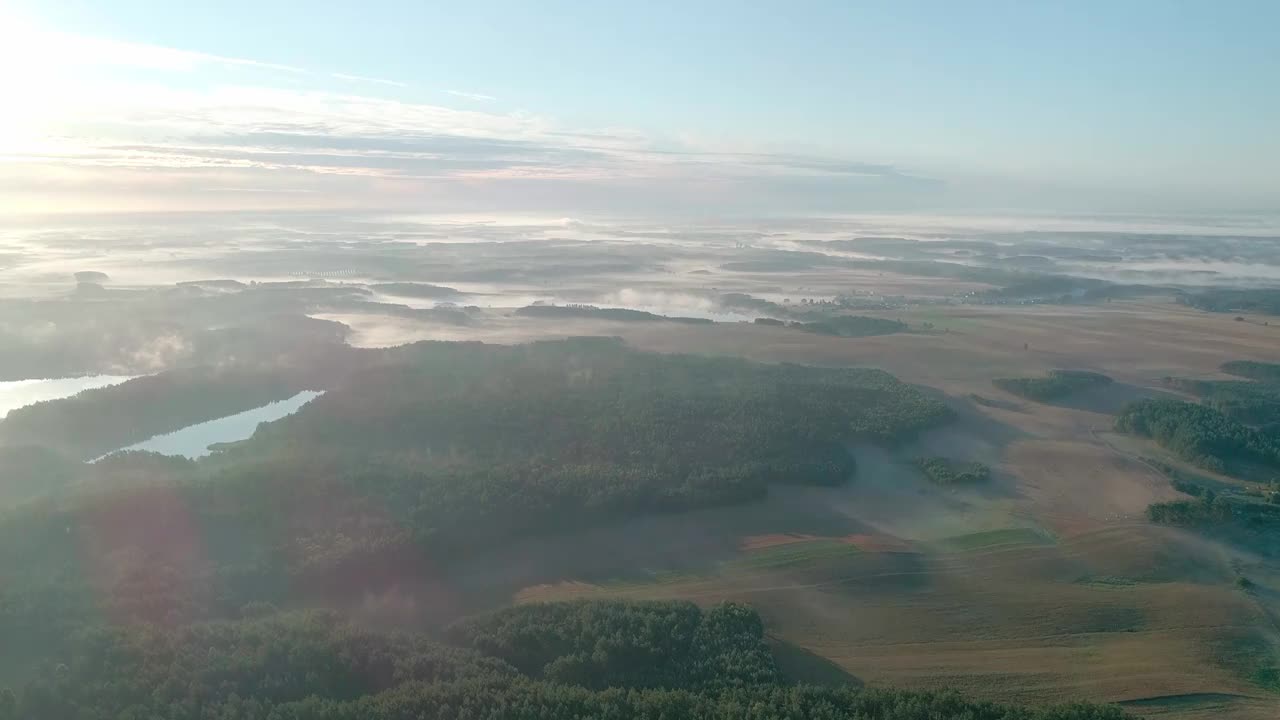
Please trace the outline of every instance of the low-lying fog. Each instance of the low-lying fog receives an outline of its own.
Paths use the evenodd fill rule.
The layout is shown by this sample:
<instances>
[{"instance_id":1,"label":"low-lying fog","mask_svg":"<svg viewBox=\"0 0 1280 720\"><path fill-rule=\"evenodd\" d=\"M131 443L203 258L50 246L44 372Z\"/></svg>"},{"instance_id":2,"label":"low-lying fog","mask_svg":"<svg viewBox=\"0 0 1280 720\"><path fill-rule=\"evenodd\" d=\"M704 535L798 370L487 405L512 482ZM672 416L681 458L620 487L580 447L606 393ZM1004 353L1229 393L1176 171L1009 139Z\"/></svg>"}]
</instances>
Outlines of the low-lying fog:
<instances>
[{"instance_id":1,"label":"low-lying fog","mask_svg":"<svg viewBox=\"0 0 1280 720\"><path fill-rule=\"evenodd\" d=\"M0 418L17 407L180 367L266 367L296 356L325 357L337 346L386 347L423 340L525 341L544 337L607 333L619 322L813 322L836 314L890 311L913 304L1060 302L1236 288L1272 288L1280 284L1280 222L1207 219L864 216L680 222L554 218L296 214L122 216L2 221L0 242ZM186 454L204 451L180 437L138 445Z\"/></svg>"}]
</instances>

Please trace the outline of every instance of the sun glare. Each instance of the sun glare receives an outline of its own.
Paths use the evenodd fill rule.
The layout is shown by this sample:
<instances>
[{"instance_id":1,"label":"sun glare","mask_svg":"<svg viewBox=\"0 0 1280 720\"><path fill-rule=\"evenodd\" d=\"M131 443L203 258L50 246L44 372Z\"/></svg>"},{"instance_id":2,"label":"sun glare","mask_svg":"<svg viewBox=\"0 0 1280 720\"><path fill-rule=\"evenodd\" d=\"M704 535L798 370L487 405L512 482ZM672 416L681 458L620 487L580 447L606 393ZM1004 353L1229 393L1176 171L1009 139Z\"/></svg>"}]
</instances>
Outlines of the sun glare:
<instances>
[{"instance_id":1,"label":"sun glare","mask_svg":"<svg viewBox=\"0 0 1280 720\"><path fill-rule=\"evenodd\" d=\"M38 152L44 144L42 138L50 134L55 124L78 95L75 91L77 70L85 70L87 59L76 52L74 37L49 32L20 16L0 11L0 97L4 98L4 111L0 113L0 157Z\"/></svg>"}]
</instances>

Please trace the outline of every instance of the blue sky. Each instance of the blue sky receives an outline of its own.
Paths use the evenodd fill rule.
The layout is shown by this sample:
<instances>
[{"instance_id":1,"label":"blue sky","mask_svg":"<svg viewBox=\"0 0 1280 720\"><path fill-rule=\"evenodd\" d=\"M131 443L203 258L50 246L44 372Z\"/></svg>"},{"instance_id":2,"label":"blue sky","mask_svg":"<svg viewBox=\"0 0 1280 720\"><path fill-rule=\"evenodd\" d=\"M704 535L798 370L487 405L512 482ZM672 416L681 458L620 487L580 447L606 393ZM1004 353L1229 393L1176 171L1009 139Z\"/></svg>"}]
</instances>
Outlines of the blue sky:
<instances>
[{"instance_id":1,"label":"blue sky","mask_svg":"<svg viewBox=\"0 0 1280 720\"><path fill-rule=\"evenodd\" d=\"M0 188L19 194L23 210L77 204L128 209L285 206L421 207L425 209L656 212L693 210L804 212L1004 208L1052 211L1278 211L1280 201L1280 3L1270 2L758 2L244 2L41 1L0 4L0 61L20 76L10 93L24 109L0 123Z\"/></svg>"}]
</instances>

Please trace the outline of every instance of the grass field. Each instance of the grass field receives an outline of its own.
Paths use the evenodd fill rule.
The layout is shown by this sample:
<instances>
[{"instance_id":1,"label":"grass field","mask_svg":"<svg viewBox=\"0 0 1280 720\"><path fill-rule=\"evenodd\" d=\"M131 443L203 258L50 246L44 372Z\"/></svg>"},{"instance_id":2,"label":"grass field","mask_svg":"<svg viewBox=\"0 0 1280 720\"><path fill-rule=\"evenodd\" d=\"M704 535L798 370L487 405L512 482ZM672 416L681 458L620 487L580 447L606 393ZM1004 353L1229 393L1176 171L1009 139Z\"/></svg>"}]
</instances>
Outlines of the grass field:
<instances>
[{"instance_id":1,"label":"grass field","mask_svg":"<svg viewBox=\"0 0 1280 720\"><path fill-rule=\"evenodd\" d=\"M1011 528L973 533L941 539L934 544L946 552L960 552L1030 545L1052 544L1054 540L1042 531L1029 528Z\"/></svg>"},{"instance_id":2,"label":"grass field","mask_svg":"<svg viewBox=\"0 0 1280 720\"><path fill-rule=\"evenodd\" d=\"M839 559L860 553L860 549L852 543L841 539L815 539L806 541L750 550L741 557L725 563L725 571L754 571L800 565L808 565L828 560Z\"/></svg>"}]
</instances>

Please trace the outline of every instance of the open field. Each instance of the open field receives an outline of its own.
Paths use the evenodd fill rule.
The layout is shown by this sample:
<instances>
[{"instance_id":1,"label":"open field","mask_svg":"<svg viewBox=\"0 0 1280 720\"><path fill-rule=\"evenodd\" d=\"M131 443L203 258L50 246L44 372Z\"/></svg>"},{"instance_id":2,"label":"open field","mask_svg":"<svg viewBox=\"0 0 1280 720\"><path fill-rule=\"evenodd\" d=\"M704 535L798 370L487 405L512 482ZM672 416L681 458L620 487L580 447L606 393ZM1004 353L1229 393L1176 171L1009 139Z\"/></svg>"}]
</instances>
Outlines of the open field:
<instances>
[{"instance_id":1,"label":"open field","mask_svg":"<svg viewBox=\"0 0 1280 720\"><path fill-rule=\"evenodd\" d=\"M925 316L937 332L852 339L814 337L783 329L735 325L692 328L643 324L615 327L631 344L650 350L741 355L759 360L874 366L948 394L961 421L893 451L858 447L859 475L845 489L781 488L757 505L638 520L567 537L536 541L492 561L484 581L467 583L496 603L582 597L741 599L759 608L776 640L809 659L796 665L829 677L833 667L858 682L913 687L954 687L982 697L1037 702L1084 698L1120 702L1149 717L1262 719L1280 713L1280 698L1254 681L1254 674L1277 657L1277 574L1271 562L1145 521L1146 505L1181 497L1141 457L1159 452L1143 441L1110 435L1111 413L1127 399L1165 394L1158 382L1164 375L1212 375L1228 359L1278 360L1280 327L1237 322L1154 299L1089 307L934 307L925 314L885 314L917 324ZM1008 396L990 385L993 377L1038 375L1057 367L1097 370L1116 378L1116 385L1053 405ZM993 467L993 479L981 488L938 488L921 479L910 463L923 454L978 460ZM1233 581L1242 570L1262 583L1259 592L1243 592ZM973 393L995 401L989 407L968 399Z\"/></svg>"}]
</instances>

